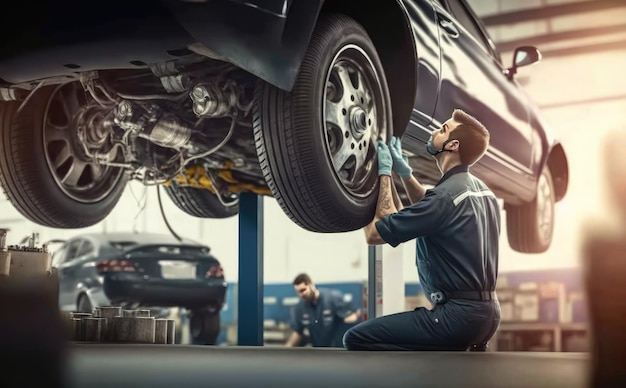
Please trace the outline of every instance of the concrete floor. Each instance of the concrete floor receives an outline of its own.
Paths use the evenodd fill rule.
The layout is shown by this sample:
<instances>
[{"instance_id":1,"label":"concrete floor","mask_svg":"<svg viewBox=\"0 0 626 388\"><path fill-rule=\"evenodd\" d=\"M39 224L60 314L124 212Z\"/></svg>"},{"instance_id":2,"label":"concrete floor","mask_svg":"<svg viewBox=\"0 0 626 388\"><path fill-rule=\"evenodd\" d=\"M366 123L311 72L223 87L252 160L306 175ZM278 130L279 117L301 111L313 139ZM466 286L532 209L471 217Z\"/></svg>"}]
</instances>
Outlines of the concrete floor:
<instances>
[{"instance_id":1,"label":"concrete floor","mask_svg":"<svg viewBox=\"0 0 626 388\"><path fill-rule=\"evenodd\" d=\"M574 388L587 386L588 355L568 353L513 353L491 352L482 353L418 352L349 352L341 349L299 348L211 347L178 345L88 344L75 343L71 346L68 378L72 387L177 387L322 387L535 387L559 387Z\"/></svg>"}]
</instances>

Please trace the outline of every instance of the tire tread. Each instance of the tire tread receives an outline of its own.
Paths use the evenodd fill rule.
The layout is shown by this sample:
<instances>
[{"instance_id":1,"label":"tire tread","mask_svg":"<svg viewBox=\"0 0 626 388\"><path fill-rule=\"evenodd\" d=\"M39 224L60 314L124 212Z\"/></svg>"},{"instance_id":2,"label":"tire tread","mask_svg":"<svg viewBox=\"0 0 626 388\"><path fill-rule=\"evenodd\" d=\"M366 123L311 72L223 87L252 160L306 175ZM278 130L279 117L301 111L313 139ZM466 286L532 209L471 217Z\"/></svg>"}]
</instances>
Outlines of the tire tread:
<instances>
[{"instance_id":1,"label":"tire tread","mask_svg":"<svg viewBox=\"0 0 626 388\"><path fill-rule=\"evenodd\" d=\"M302 175L307 170L307 166L319 166L319 151L312 147L302 147L310 140L311 118L315 114L311 102L310 90L314 90L316 82L323 82L316 77L319 64L325 54L324 50L330 43L334 35L347 29L357 30L362 36L367 37L366 31L351 18L339 14L321 15L314 32L308 49L301 66L296 85L291 93L284 92L260 80L255 89L254 120L253 124L255 144L260 165L267 184L277 202L289 219L298 225L310 231L331 233L351 231L362 227L372 217L375 207L375 199L369 210L355 217L346 217L346 212L335 203L320 174Z\"/></svg>"},{"instance_id":2,"label":"tire tread","mask_svg":"<svg viewBox=\"0 0 626 388\"><path fill-rule=\"evenodd\" d=\"M537 208L537 203L535 198L532 201L522 205L516 206L508 206L506 209L507 235L509 244L513 250L524 253L543 253L550 247L541 243L538 229ZM547 169L542 174L548 174L548 178L552 187L554 193L554 187L552 181L552 177Z\"/></svg>"},{"instance_id":3,"label":"tire tread","mask_svg":"<svg viewBox=\"0 0 626 388\"><path fill-rule=\"evenodd\" d=\"M178 186L174 184L165 187L165 191L174 204L182 211L194 217L201 218L225 218L237 215L239 207L235 206L228 208L223 207L219 201L211 191L195 188Z\"/></svg>"}]
</instances>

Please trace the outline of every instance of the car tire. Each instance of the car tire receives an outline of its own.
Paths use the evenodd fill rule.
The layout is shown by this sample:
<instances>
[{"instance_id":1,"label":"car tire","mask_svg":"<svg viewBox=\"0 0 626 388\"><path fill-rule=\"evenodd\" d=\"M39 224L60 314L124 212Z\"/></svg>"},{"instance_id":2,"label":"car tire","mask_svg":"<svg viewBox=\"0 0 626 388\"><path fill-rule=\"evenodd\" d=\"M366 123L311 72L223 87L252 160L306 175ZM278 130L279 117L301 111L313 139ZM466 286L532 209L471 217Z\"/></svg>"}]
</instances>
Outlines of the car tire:
<instances>
[{"instance_id":1,"label":"car tire","mask_svg":"<svg viewBox=\"0 0 626 388\"><path fill-rule=\"evenodd\" d=\"M221 329L221 319L219 311L199 310L191 311L189 327L192 341L193 344L202 345L215 345Z\"/></svg>"},{"instance_id":2,"label":"car tire","mask_svg":"<svg viewBox=\"0 0 626 388\"><path fill-rule=\"evenodd\" d=\"M546 166L539 177L537 187L537 193L535 197L531 202L518 206L513 206L509 205L505 206L507 222L507 233L510 246L516 251L526 253L541 253L546 251L550 246L552 239L555 221L555 192L553 179L549 169Z\"/></svg>"},{"instance_id":3,"label":"car tire","mask_svg":"<svg viewBox=\"0 0 626 388\"><path fill-rule=\"evenodd\" d=\"M177 207L185 213L198 218L217 218L215 219L228 218L237 215L239 211L238 203L231 206L224 206L219 200L215 194L208 190L191 187L180 186L173 180L170 185L164 187L168 196ZM227 203L234 200L231 198L223 200Z\"/></svg>"},{"instance_id":4,"label":"car tire","mask_svg":"<svg viewBox=\"0 0 626 388\"><path fill-rule=\"evenodd\" d=\"M256 85L254 110L254 132L258 156L265 179L275 199L289 218L305 229L316 232L345 232L363 228L374 216L378 194L378 177L376 155L377 140L389 141L392 133L392 120L391 103L384 70L375 48L364 28L351 18L338 14L320 16L294 86L290 93L261 81ZM362 77L356 82L356 69Z\"/></svg>"},{"instance_id":5,"label":"car tire","mask_svg":"<svg viewBox=\"0 0 626 388\"><path fill-rule=\"evenodd\" d=\"M72 101L85 97L79 82L45 87L35 92L18 114L18 108L22 102L0 102L0 183L7 197L16 209L27 219L41 225L57 228L79 228L92 226L105 218L116 205L125 188L127 177L120 168L98 167L80 155L73 119L67 117L76 113L73 109L80 104L64 109ZM77 170L81 174L73 174Z\"/></svg>"},{"instance_id":6,"label":"car tire","mask_svg":"<svg viewBox=\"0 0 626 388\"><path fill-rule=\"evenodd\" d=\"M93 306L89 298L86 294L81 294L78 299L77 304L77 309L76 311L80 313L93 313Z\"/></svg>"}]
</instances>

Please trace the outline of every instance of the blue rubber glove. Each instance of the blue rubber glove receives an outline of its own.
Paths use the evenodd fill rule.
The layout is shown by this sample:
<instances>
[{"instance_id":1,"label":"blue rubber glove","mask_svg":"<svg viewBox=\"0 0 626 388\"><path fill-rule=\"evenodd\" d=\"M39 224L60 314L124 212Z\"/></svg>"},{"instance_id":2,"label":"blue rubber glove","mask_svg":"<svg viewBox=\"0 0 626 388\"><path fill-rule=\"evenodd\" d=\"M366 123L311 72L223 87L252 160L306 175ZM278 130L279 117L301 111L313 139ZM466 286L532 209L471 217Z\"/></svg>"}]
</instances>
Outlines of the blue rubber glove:
<instances>
[{"instance_id":1,"label":"blue rubber glove","mask_svg":"<svg viewBox=\"0 0 626 388\"><path fill-rule=\"evenodd\" d=\"M401 141L398 137L392 137L391 142L390 151L393 161L393 170L402 178L409 178L412 174L412 169L408 163L408 158L402 154Z\"/></svg>"},{"instance_id":2,"label":"blue rubber glove","mask_svg":"<svg viewBox=\"0 0 626 388\"><path fill-rule=\"evenodd\" d=\"M379 140L377 144L377 148L378 170L379 175L386 175L391 176L392 167L393 165L393 161L392 156L388 147L384 142Z\"/></svg>"}]
</instances>

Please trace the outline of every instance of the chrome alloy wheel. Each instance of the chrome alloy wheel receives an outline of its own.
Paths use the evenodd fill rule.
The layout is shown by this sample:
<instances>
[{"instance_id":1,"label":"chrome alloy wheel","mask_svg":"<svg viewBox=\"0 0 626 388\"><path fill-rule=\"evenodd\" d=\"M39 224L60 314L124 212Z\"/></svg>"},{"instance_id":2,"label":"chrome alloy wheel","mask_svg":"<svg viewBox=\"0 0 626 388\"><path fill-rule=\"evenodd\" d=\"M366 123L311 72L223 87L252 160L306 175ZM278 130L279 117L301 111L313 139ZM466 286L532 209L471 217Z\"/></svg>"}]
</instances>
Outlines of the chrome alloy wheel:
<instances>
[{"instance_id":1,"label":"chrome alloy wheel","mask_svg":"<svg viewBox=\"0 0 626 388\"><path fill-rule=\"evenodd\" d=\"M112 192L123 175L123 169L96 164L86 155L78 137L78 128L85 125L87 141L91 144L95 142L104 144L108 135L95 117L86 118L84 114L84 108L87 102L86 97L79 83L74 82L58 86L51 94L43 117L44 121L43 140L46 163L56 183L63 193L74 200L84 203L95 203L100 201Z\"/></svg>"},{"instance_id":2,"label":"chrome alloy wheel","mask_svg":"<svg viewBox=\"0 0 626 388\"><path fill-rule=\"evenodd\" d=\"M375 190L378 177L376 158L376 144L379 139L387 142L390 122L386 113L381 82L373 64L366 52L356 45L349 44L340 49L332 61L326 80L326 89L323 113L327 150L336 174L344 189L353 196L366 197Z\"/></svg>"}]
</instances>

